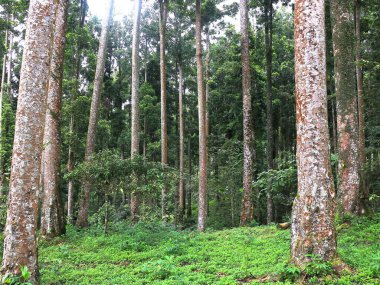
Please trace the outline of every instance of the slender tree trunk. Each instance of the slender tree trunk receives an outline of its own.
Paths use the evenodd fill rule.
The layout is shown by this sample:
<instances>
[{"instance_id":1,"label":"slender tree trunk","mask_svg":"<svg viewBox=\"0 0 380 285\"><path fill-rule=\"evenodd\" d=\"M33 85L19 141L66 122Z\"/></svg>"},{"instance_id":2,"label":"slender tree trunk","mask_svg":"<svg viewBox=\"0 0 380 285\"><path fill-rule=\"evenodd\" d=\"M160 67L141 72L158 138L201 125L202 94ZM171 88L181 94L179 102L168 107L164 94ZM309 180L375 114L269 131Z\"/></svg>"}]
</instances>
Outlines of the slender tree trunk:
<instances>
[{"instance_id":1,"label":"slender tree trunk","mask_svg":"<svg viewBox=\"0 0 380 285\"><path fill-rule=\"evenodd\" d=\"M191 187L192 179L191 174L192 176L191 163L191 137L189 134L188 143L188 164L189 182L189 186L187 192L186 191L187 197L187 209L186 214L187 220L190 220L192 215L192 198Z\"/></svg>"},{"instance_id":2,"label":"slender tree trunk","mask_svg":"<svg viewBox=\"0 0 380 285\"><path fill-rule=\"evenodd\" d=\"M46 111L46 98L48 89L49 71L53 38L53 31L57 2L52 0L30 0L23 57L22 63L15 130L15 138L13 148L10 189L9 193L7 219L6 223L2 267L2 274L6 273L20 275L20 266L27 266L31 274L30 282L38 284L37 241L36 235L38 206L38 199L37 194L39 186L41 159L43 140L43 129Z\"/></svg>"},{"instance_id":3,"label":"slender tree trunk","mask_svg":"<svg viewBox=\"0 0 380 285\"><path fill-rule=\"evenodd\" d=\"M244 226L251 221L253 208L252 207L252 189L253 167L253 162L254 156L253 145L254 139L252 121L251 73L250 62L248 26L249 24L248 13L248 4L247 0L240 0L241 46L242 77L243 107L243 120L244 142L244 158L243 181L243 195L242 208L240 218L240 225Z\"/></svg>"},{"instance_id":4,"label":"slender tree trunk","mask_svg":"<svg viewBox=\"0 0 380 285\"><path fill-rule=\"evenodd\" d=\"M101 92L103 82L105 65L107 48L108 31L112 20L112 15L114 0L109 0L107 3L107 10L106 16L103 21L98 53L94 85L94 91L93 91L89 121L85 153L85 161L89 161L95 150L96 129L97 123ZM91 182L88 180L83 183L81 191L77 224L80 227L88 227L88 218L90 203Z\"/></svg>"},{"instance_id":5,"label":"slender tree trunk","mask_svg":"<svg viewBox=\"0 0 380 285\"><path fill-rule=\"evenodd\" d=\"M325 4L325 0L295 0L295 68L296 90L297 122L297 140L298 192L293 205L292 222L291 252L292 260L297 266L302 266L310 261L309 254L318 255L324 260L330 260L336 257L337 253L336 233L334 224L335 206L335 194L330 161L327 104L326 81Z\"/></svg>"},{"instance_id":6,"label":"slender tree trunk","mask_svg":"<svg viewBox=\"0 0 380 285\"><path fill-rule=\"evenodd\" d=\"M202 30L201 7L201 0L196 0L196 48L197 70L198 101L199 130L199 186L198 209L198 231L204 231L206 227L207 211L207 150L206 115L206 101L204 87L202 52Z\"/></svg>"},{"instance_id":7,"label":"slender tree trunk","mask_svg":"<svg viewBox=\"0 0 380 285\"><path fill-rule=\"evenodd\" d=\"M70 225L73 221L74 201L74 182L70 179L67 186L68 190L67 213L67 221ZM77 55L76 62L76 76L75 74L76 84L75 91L73 92L78 92L79 88L80 70L81 64L82 40L80 36L77 46L76 57ZM80 0L80 13L79 30L82 30L84 25L87 9L87 0ZM74 170L74 166L75 154L71 145L69 147L68 154L67 171L70 172ZM69 129L70 134L74 134L74 117L71 113ZM76 96L72 96L70 101L74 101L75 97Z\"/></svg>"},{"instance_id":8,"label":"slender tree trunk","mask_svg":"<svg viewBox=\"0 0 380 285\"><path fill-rule=\"evenodd\" d=\"M67 16L68 0L61 0L58 6L55 25L53 48L50 69L50 73L49 86L47 98L47 107L45 123L44 140L43 160L42 164L43 172L43 186L44 192L42 204L40 233L43 236L51 238L61 235L65 232L65 226L62 201L59 187L60 167L60 141L59 126L61 114L62 86L65 43L66 22Z\"/></svg>"},{"instance_id":9,"label":"slender tree trunk","mask_svg":"<svg viewBox=\"0 0 380 285\"><path fill-rule=\"evenodd\" d=\"M166 47L166 25L168 5L169 0L159 0L160 8L160 22L159 26L160 32L160 71L161 93L161 162L165 167L168 162L168 152L167 145L168 141L167 130L167 105L166 82L166 61L165 57ZM167 199L168 191L166 184L162 189L162 205L161 203L162 211L162 220L165 224L168 220L168 208L167 210L168 197Z\"/></svg>"},{"instance_id":10,"label":"slender tree trunk","mask_svg":"<svg viewBox=\"0 0 380 285\"><path fill-rule=\"evenodd\" d=\"M356 26L355 30L356 38L356 75L357 79L358 109L358 118L359 140L359 160L360 182L360 192L362 197L360 209L363 214L367 212L368 210L369 197L368 192L366 185L365 164L366 164L365 141L365 108L363 86L363 73L362 68L360 65L360 61L362 60L361 49L361 0L356 0L355 12Z\"/></svg>"},{"instance_id":11,"label":"slender tree trunk","mask_svg":"<svg viewBox=\"0 0 380 285\"><path fill-rule=\"evenodd\" d=\"M179 64L179 138L180 136L179 143L179 169L180 173L179 190L179 221L182 226L184 222L185 206L186 200L186 196L184 180L184 155L185 151L184 140L184 128L183 105L183 97L184 93L183 82L183 73L182 62L180 59Z\"/></svg>"},{"instance_id":12,"label":"slender tree trunk","mask_svg":"<svg viewBox=\"0 0 380 285\"><path fill-rule=\"evenodd\" d=\"M131 141L131 156L132 158L139 155L140 137L139 138L140 130L140 119L139 96L139 56L140 34L140 28L141 10L142 0L135 1L135 16L133 30L132 57L132 104ZM139 198L139 194L137 190L131 192L131 218L132 222L137 222L138 220ZM138 181L137 175L134 175L136 180L136 184Z\"/></svg>"},{"instance_id":13,"label":"slender tree trunk","mask_svg":"<svg viewBox=\"0 0 380 285\"><path fill-rule=\"evenodd\" d=\"M336 91L337 113L338 149L339 161L338 198L341 209L344 213L359 214L360 199L359 158L359 148L358 141L359 137L358 128L357 99L356 87L355 52L355 39L354 12L354 1L338 0L331 0L331 14L333 26L334 66Z\"/></svg>"},{"instance_id":14,"label":"slender tree trunk","mask_svg":"<svg viewBox=\"0 0 380 285\"><path fill-rule=\"evenodd\" d=\"M12 62L13 48L13 44L14 36L12 32L10 32L9 39L8 62L7 60L7 82L6 91L10 99L10 103L12 98L11 89L12 69ZM11 21L13 22L14 18L13 14L11 17Z\"/></svg>"},{"instance_id":15,"label":"slender tree trunk","mask_svg":"<svg viewBox=\"0 0 380 285\"><path fill-rule=\"evenodd\" d=\"M209 116L208 107L210 88L209 84L210 74L210 63L211 59L210 42L210 35L209 26L207 25L205 30L206 38L206 53L205 68L205 72L206 82L205 86L206 106L206 135L209 136L209 130L210 132L209 126Z\"/></svg>"},{"instance_id":16,"label":"slender tree trunk","mask_svg":"<svg viewBox=\"0 0 380 285\"><path fill-rule=\"evenodd\" d=\"M0 90L0 150L3 148L3 131L2 133L3 128L2 115L3 105L5 84L6 68L7 56L5 52L3 59L3 63L2 74ZM2 189L4 178L4 162L3 155L0 151L0 197L2 196ZM8 42L8 30L6 30L5 33L5 48L7 48Z\"/></svg>"},{"instance_id":17,"label":"slender tree trunk","mask_svg":"<svg viewBox=\"0 0 380 285\"><path fill-rule=\"evenodd\" d=\"M274 141L273 124L272 89L272 33L273 11L273 7L272 0L268 0L270 1L266 1L265 14L266 19L265 22L265 33L266 55L266 72L267 94L266 107L267 119L266 123L267 129L267 164L268 170L274 169ZM271 192L272 190L272 182L270 177L268 182L267 197L267 224L271 223L273 219L273 200Z\"/></svg>"}]
</instances>

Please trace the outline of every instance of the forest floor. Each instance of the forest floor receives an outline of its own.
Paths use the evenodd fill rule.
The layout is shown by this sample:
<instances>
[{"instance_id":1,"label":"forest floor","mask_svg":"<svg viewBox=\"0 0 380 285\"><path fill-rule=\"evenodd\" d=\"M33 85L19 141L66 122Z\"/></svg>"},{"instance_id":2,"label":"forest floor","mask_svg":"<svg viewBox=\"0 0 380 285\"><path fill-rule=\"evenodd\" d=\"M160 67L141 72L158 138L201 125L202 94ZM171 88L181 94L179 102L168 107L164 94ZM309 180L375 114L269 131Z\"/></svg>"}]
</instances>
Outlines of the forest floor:
<instances>
[{"instance_id":1,"label":"forest floor","mask_svg":"<svg viewBox=\"0 0 380 285\"><path fill-rule=\"evenodd\" d=\"M268 284L295 284L295 279L299 274L297 269L287 264L289 259L290 230L280 230L273 226L238 228L200 233L193 231L177 231L173 228L163 227L156 224L140 224L132 227L125 225L113 226L109 235L105 236L100 228L78 231L70 227L65 237L55 239L51 241L41 241L39 252L41 278L42 284L105 284L109 285L124 284ZM333 265L316 261L306 271L309 275L304 277L307 284L380 284L380 214L367 218L359 218L350 220L338 226L338 246L340 257L353 269L352 273L340 276L332 275Z\"/></svg>"}]
</instances>

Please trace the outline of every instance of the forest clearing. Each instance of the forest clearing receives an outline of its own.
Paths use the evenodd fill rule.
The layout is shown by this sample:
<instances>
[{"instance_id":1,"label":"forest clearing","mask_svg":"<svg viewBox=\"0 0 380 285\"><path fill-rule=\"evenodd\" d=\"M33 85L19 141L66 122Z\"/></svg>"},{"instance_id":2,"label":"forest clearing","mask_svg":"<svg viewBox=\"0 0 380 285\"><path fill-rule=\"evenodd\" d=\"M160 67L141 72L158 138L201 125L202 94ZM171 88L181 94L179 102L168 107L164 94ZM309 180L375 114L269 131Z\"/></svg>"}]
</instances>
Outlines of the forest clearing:
<instances>
[{"instance_id":1,"label":"forest clearing","mask_svg":"<svg viewBox=\"0 0 380 285\"><path fill-rule=\"evenodd\" d=\"M380 0L36 0L0 0L0 227L1 253L0 283L13 285L104 284L342 284L380 285Z\"/></svg>"}]
</instances>

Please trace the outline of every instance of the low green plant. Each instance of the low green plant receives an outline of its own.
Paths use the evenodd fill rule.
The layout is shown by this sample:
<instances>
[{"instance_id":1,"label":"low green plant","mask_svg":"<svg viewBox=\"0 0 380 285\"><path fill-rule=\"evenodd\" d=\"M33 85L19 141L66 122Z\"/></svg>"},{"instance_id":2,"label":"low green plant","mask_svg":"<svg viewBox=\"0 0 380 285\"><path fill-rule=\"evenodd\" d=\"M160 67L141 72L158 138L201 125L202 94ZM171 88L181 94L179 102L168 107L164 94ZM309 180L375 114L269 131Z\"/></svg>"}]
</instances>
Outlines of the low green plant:
<instances>
[{"instance_id":1,"label":"low green plant","mask_svg":"<svg viewBox=\"0 0 380 285\"><path fill-rule=\"evenodd\" d=\"M8 273L3 276L2 280L2 284L15 285L32 285L32 283L28 281L31 275L30 271L28 270L27 266L21 266L20 269L21 274L19 275L12 275Z\"/></svg>"}]
</instances>

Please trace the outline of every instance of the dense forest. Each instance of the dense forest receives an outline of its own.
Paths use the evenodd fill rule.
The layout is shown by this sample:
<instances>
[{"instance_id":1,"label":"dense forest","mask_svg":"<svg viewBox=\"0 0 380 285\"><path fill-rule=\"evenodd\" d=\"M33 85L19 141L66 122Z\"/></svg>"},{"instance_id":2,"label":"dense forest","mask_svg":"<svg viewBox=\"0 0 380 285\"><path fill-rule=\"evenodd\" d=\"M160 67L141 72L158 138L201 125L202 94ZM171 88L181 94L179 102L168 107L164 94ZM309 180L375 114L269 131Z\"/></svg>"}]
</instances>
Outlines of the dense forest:
<instances>
[{"instance_id":1,"label":"dense forest","mask_svg":"<svg viewBox=\"0 0 380 285\"><path fill-rule=\"evenodd\" d=\"M77 0L0 0L0 225L3 243L1 284L349 284L379 284L380 269L380 2L376 0L194 0L97 1Z\"/></svg>"}]
</instances>

